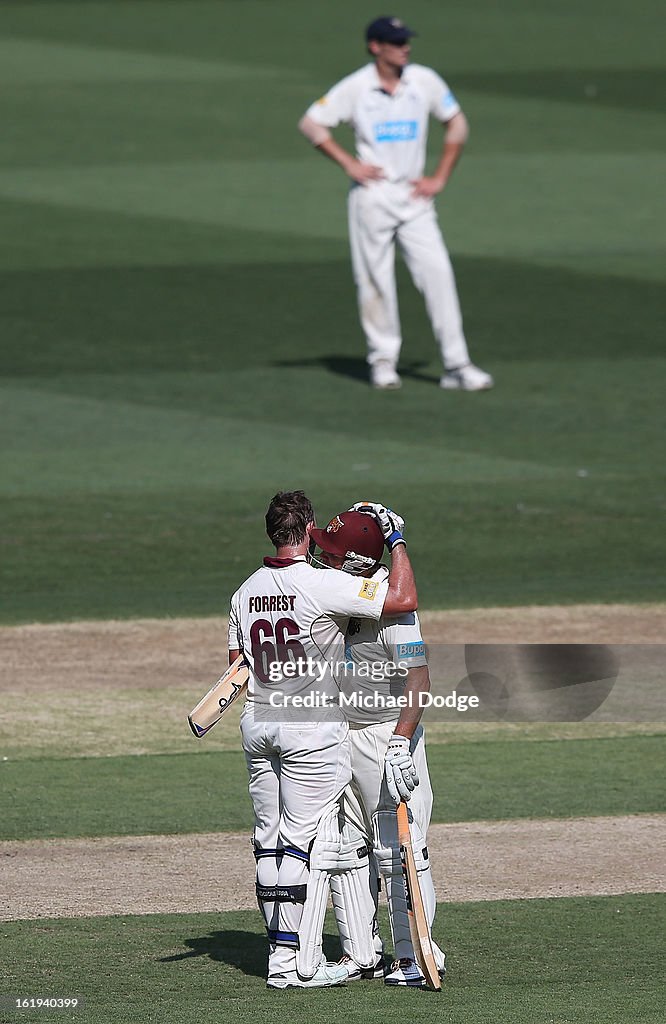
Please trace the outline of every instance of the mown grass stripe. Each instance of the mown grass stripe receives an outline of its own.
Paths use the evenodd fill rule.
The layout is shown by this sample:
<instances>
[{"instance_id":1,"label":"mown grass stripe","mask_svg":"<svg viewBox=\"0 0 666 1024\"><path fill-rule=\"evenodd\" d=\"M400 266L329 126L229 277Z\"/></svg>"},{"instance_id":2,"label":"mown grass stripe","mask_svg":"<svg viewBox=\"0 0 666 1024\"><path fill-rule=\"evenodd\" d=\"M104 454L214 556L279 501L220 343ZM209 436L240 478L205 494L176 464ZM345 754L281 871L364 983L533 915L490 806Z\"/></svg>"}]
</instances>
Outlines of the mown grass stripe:
<instances>
[{"instance_id":1,"label":"mown grass stripe","mask_svg":"<svg viewBox=\"0 0 666 1024\"><path fill-rule=\"evenodd\" d=\"M0 839L234 831L249 828L252 821L244 760L241 750L209 753L10 762L1 763ZM620 814L661 811L664 807L662 773L666 736L611 737L592 740L489 742L432 745L428 751L435 798L433 821L497 820L517 818Z\"/></svg>"}]
</instances>

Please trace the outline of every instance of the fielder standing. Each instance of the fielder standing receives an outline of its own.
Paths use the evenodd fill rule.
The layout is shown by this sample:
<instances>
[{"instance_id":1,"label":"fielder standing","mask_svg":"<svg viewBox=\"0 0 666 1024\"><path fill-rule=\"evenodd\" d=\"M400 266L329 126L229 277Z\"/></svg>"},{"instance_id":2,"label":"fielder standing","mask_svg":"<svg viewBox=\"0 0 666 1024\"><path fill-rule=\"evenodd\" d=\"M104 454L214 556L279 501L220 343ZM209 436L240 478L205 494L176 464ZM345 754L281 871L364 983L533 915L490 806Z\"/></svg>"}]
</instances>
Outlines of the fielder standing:
<instances>
[{"instance_id":1,"label":"fielder standing","mask_svg":"<svg viewBox=\"0 0 666 1024\"><path fill-rule=\"evenodd\" d=\"M434 800L428 771L419 695L431 689L424 644L416 612L394 615L389 612L376 619L352 617L348 622L345 639L345 672L337 674L340 689L347 699L345 712L350 724L351 782L343 797L343 831L358 847L367 842L373 850L375 864L386 891L395 957L387 971L383 970L383 945L375 929L375 963L370 970L357 962L352 941L356 928L372 931L377 907L377 876L369 869L364 918L353 909L337 874L330 878L334 909L343 947L342 964L348 968L349 980L380 978L389 986L425 987L425 980L416 962L410 934L395 811L401 799L408 802L413 847L426 914L431 927L437 907L426 839ZM405 524L391 510L365 501L334 518L344 525L335 531L313 529L311 537L322 550L321 559L327 565L379 581L386 579L387 569L379 564L384 549L383 531L370 517L390 517L394 528L401 532ZM433 952L441 978L445 972L445 953L433 942ZM360 508L371 521L372 531L358 531ZM409 698L402 710L389 698L399 696Z\"/></svg>"},{"instance_id":2,"label":"fielder standing","mask_svg":"<svg viewBox=\"0 0 666 1024\"><path fill-rule=\"evenodd\" d=\"M241 716L241 730L249 777L249 790L255 814L254 846L257 869L257 896L269 937L268 984L269 988L314 987L343 984L349 976L344 966L327 963L321 955L321 935L331 864L337 869L340 859L339 800L350 778L350 757L347 724L334 706L330 714L327 702L331 691L337 692L328 663L323 662L312 635L318 627L326 636L338 632L331 615L346 623L346 617L358 615L378 620L383 611L398 614L416 608L417 600L413 574L402 536L392 531L386 542L392 551L391 574L385 581L363 580L314 568L306 560L315 519L312 505L302 491L277 493L266 513L266 531L276 550L232 596L229 623L229 658L231 663L242 651L250 667L247 701ZM315 694L321 695L322 705L309 715L299 712L297 700ZM356 858L349 857L344 884L356 885Z\"/></svg>"},{"instance_id":3,"label":"fielder standing","mask_svg":"<svg viewBox=\"0 0 666 1024\"><path fill-rule=\"evenodd\" d=\"M361 322L365 334L372 386L383 390L401 387L397 367L402 344L394 266L396 239L417 288L422 292L445 369L440 381L441 388L474 391L492 388L493 378L470 361L452 266L436 218L434 197L444 189L468 137L468 122L446 82L431 68L409 63L410 39L416 34L398 18L379 17L366 28L366 44L373 61L341 80L307 110L298 127L316 148L339 165L351 179L348 207L351 254ZM429 119L431 115L445 126L444 144L435 172L429 176L424 174ZM329 130L342 123L351 124L355 133L356 156L336 142Z\"/></svg>"}]
</instances>

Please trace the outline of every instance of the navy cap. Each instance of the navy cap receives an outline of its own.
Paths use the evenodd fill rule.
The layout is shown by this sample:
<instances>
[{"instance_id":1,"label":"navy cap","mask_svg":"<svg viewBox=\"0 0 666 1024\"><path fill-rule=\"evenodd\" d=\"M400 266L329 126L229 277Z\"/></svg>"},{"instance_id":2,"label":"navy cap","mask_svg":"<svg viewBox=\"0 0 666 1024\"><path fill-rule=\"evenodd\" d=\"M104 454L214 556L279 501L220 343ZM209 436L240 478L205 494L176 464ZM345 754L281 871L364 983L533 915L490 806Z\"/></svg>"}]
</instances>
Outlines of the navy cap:
<instances>
[{"instance_id":1,"label":"navy cap","mask_svg":"<svg viewBox=\"0 0 666 1024\"><path fill-rule=\"evenodd\" d=\"M395 17L384 16L376 19L368 25L365 33L367 42L374 40L380 42L386 42L391 43L402 42L417 34L411 29L401 20Z\"/></svg>"}]
</instances>

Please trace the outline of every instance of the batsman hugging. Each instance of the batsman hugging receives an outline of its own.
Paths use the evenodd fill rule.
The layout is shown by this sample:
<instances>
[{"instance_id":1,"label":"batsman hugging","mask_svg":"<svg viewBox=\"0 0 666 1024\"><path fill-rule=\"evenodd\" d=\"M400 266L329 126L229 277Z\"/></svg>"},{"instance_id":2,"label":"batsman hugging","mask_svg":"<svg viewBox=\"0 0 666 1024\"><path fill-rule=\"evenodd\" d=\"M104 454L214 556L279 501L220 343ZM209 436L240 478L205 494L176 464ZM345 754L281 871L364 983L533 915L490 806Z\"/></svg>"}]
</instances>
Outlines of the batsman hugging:
<instances>
[{"instance_id":1,"label":"batsman hugging","mask_svg":"<svg viewBox=\"0 0 666 1024\"><path fill-rule=\"evenodd\" d=\"M256 863L256 895L267 933L267 986L272 989L340 986L349 982L375 980L389 986L441 989L446 956L430 937L436 902L426 840L432 804L419 697L431 687L417 612L416 585L403 534L404 520L380 502L361 501L334 516L324 529L317 528L314 510L304 491L277 492L266 512L266 532L275 550L231 597L228 631L230 668L191 713L190 724L197 737L204 736L236 697L245 696L240 725L254 815L253 846ZM339 935L341 957L328 961L322 950L324 917L330 897ZM377 914L380 889L386 893L391 937L380 935ZM390 568L381 563L385 550L390 555Z\"/></svg>"},{"instance_id":2,"label":"batsman hugging","mask_svg":"<svg viewBox=\"0 0 666 1024\"><path fill-rule=\"evenodd\" d=\"M399 1014L412 1024L665 1024L661 947L666 929L666 573L664 569L666 347L664 343L666 108L656 2L413 1L393 11L350 0L0 0L0 153L1 419L0 470L0 1024L391 1024Z\"/></svg>"}]
</instances>

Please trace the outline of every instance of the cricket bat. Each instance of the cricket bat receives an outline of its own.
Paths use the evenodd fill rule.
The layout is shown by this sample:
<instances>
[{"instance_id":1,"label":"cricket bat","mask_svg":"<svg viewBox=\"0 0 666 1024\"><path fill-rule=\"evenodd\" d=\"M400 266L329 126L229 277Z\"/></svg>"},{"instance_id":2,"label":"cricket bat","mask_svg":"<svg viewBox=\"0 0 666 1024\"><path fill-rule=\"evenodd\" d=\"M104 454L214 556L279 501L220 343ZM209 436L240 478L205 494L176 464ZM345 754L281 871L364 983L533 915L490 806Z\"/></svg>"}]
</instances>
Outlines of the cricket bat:
<instances>
[{"instance_id":1,"label":"cricket bat","mask_svg":"<svg viewBox=\"0 0 666 1024\"><path fill-rule=\"evenodd\" d=\"M245 689L249 675L249 668L241 653L219 680L209 690L190 713L188 720L192 732L199 738L203 737L219 720L222 715Z\"/></svg>"},{"instance_id":2,"label":"cricket bat","mask_svg":"<svg viewBox=\"0 0 666 1024\"><path fill-rule=\"evenodd\" d=\"M405 888L410 934L416 960L426 980L427 988L441 992L441 984L432 948L429 924L427 920L423 903L413 851L406 802L401 802L397 809L398 835Z\"/></svg>"}]
</instances>

